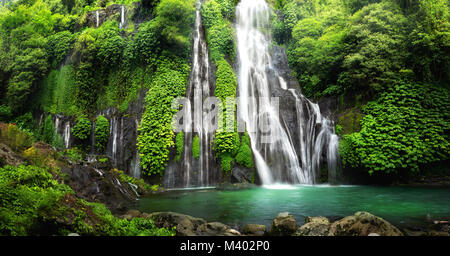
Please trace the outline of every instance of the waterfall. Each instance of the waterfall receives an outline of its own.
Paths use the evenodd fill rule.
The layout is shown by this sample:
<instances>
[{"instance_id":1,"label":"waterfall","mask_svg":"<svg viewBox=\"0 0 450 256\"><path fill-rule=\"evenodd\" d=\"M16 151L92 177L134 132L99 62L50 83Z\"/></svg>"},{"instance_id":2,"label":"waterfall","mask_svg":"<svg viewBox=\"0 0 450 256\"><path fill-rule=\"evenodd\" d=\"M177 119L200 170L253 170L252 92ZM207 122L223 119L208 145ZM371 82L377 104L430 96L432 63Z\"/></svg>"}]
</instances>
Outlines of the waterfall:
<instances>
[{"instance_id":1,"label":"waterfall","mask_svg":"<svg viewBox=\"0 0 450 256\"><path fill-rule=\"evenodd\" d=\"M251 141L251 145L257 170L263 184L285 183L298 184L313 184L317 178L324 158L322 154L327 154L328 167L335 170L337 166L337 146L338 140L331 122L322 116L318 105L311 102L295 90L289 89L296 101L298 140L299 149L297 154L293 138L275 106L261 103L260 98L269 99L272 95L271 89L276 85L270 83L271 79L270 75L275 73L280 89L288 90L287 82L273 69L270 50L271 41L270 33L263 31L270 31L270 8L264 0L242 0L237 7L236 12L237 22L236 27L238 47L239 67L239 91L240 101L238 111L239 117L245 122ZM270 134L266 131L261 130L261 126L266 123L270 125ZM270 136L270 141L264 141ZM328 145L327 151L323 149ZM275 71L270 73L269 70Z\"/></svg>"},{"instance_id":2,"label":"waterfall","mask_svg":"<svg viewBox=\"0 0 450 256\"><path fill-rule=\"evenodd\" d=\"M98 29L99 25L99 12L100 11L96 10L96 26Z\"/></svg>"},{"instance_id":3,"label":"waterfall","mask_svg":"<svg viewBox=\"0 0 450 256\"><path fill-rule=\"evenodd\" d=\"M121 20L119 26L120 30L121 29L124 27L125 21L125 9L124 5L121 5Z\"/></svg>"},{"instance_id":4,"label":"waterfall","mask_svg":"<svg viewBox=\"0 0 450 256\"><path fill-rule=\"evenodd\" d=\"M199 187L209 186L215 182L215 173L218 169L214 166L215 160L212 154L212 148L211 144L213 133L211 128L212 124L204 120L208 113L208 107L203 104L207 98L213 96L213 91L211 88L209 55L202 24L201 13L201 4L198 0L197 5L195 24L195 28L193 34L193 53L192 68L189 85L187 89L187 96L188 100L184 104L184 108L188 109L183 117L184 133L184 145L183 154L181 160L181 167L182 173L175 178L174 172L175 168L169 167L165 182L166 186ZM199 142L199 155L198 159L194 158L192 150L194 136L198 136Z\"/></svg>"},{"instance_id":5,"label":"waterfall","mask_svg":"<svg viewBox=\"0 0 450 256\"><path fill-rule=\"evenodd\" d=\"M65 124L64 132L63 134L63 138L65 146L66 149L70 147L71 130L70 121L67 121Z\"/></svg>"},{"instance_id":6,"label":"waterfall","mask_svg":"<svg viewBox=\"0 0 450 256\"><path fill-rule=\"evenodd\" d=\"M140 179L141 175L140 156L137 146L136 149L134 157L131 162L130 168L131 170L131 176ZM136 134L139 127L139 122L137 118L135 119L136 129Z\"/></svg>"}]
</instances>

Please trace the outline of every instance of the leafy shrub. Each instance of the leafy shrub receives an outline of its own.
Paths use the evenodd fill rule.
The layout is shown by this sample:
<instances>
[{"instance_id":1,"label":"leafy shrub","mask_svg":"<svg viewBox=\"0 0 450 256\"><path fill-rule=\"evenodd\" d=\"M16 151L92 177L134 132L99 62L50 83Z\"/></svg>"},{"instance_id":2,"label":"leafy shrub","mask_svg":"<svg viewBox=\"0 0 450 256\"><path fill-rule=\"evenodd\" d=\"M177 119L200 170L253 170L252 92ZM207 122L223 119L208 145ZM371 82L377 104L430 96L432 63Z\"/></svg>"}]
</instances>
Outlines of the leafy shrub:
<instances>
[{"instance_id":1,"label":"leafy shrub","mask_svg":"<svg viewBox=\"0 0 450 256\"><path fill-rule=\"evenodd\" d=\"M40 226L46 222L46 215L59 208L59 198L64 194L72 191L68 186L59 184L47 170L32 166L19 166L17 167L7 166L0 169L0 206L0 234L5 235L32 235L39 231Z\"/></svg>"},{"instance_id":2,"label":"leafy shrub","mask_svg":"<svg viewBox=\"0 0 450 256\"><path fill-rule=\"evenodd\" d=\"M1 141L13 149L13 150L18 151L22 150L25 148L30 147L34 140L33 134L27 131L24 131L20 129L17 125L13 124L1 124L0 127L0 141Z\"/></svg>"},{"instance_id":3,"label":"leafy shrub","mask_svg":"<svg viewBox=\"0 0 450 256\"><path fill-rule=\"evenodd\" d=\"M240 165L244 166L248 168L253 168L254 166L253 157L251 148L250 139L247 133L242 137L241 145L236 156L236 162Z\"/></svg>"},{"instance_id":4,"label":"leafy shrub","mask_svg":"<svg viewBox=\"0 0 450 256\"><path fill-rule=\"evenodd\" d=\"M395 173L399 170L404 169L417 172L426 164L447 160L450 154L448 146L448 131L450 127L449 119L450 105L448 89L403 82L393 86L381 95L379 99L368 104L362 109L366 115L361 121L361 132L345 135L340 147L340 152L345 166L366 169L371 175L375 172Z\"/></svg>"},{"instance_id":5,"label":"leafy shrub","mask_svg":"<svg viewBox=\"0 0 450 256\"><path fill-rule=\"evenodd\" d=\"M174 159L177 162L179 162L184 149L184 135L183 131L180 131L176 136L176 140L175 145L176 143L176 151L177 151L176 155Z\"/></svg>"},{"instance_id":6,"label":"leafy shrub","mask_svg":"<svg viewBox=\"0 0 450 256\"><path fill-rule=\"evenodd\" d=\"M223 154L221 158L221 165L222 171L227 172L231 172L232 168L232 165L234 161L233 157L230 154L226 153L227 154Z\"/></svg>"},{"instance_id":7,"label":"leafy shrub","mask_svg":"<svg viewBox=\"0 0 450 256\"><path fill-rule=\"evenodd\" d=\"M81 161L83 158L83 152L77 148L70 148L72 149L67 149L64 151L62 151L62 154L67 157L72 161L77 162Z\"/></svg>"},{"instance_id":8,"label":"leafy shrub","mask_svg":"<svg viewBox=\"0 0 450 256\"><path fill-rule=\"evenodd\" d=\"M52 68L57 68L65 59L68 53L74 42L74 38L73 34L69 31L65 30L57 33L53 35L49 36L48 41L46 45L46 49L49 59Z\"/></svg>"},{"instance_id":9,"label":"leafy shrub","mask_svg":"<svg viewBox=\"0 0 450 256\"><path fill-rule=\"evenodd\" d=\"M194 158L198 159L200 155L200 143L198 135L195 135L192 142L192 153L194 157Z\"/></svg>"},{"instance_id":10,"label":"leafy shrub","mask_svg":"<svg viewBox=\"0 0 450 256\"><path fill-rule=\"evenodd\" d=\"M165 60L156 73L151 86L152 89L148 91L145 99L146 103L146 107L142 119L142 123L139 129L138 142L138 149L140 153L143 172L149 175L156 174L162 175L169 160L169 149L174 146L174 133L172 129L172 117L178 111L171 108L174 99L185 95L186 86L188 74L188 70L185 64L174 69L172 67L171 61Z\"/></svg>"},{"instance_id":11,"label":"leafy shrub","mask_svg":"<svg viewBox=\"0 0 450 256\"><path fill-rule=\"evenodd\" d=\"M202 16L206 29L206 39L209 47L210 57L212 61L217 61L226 56L231 57L229 58L234 59L235 53L235 44L233 36L234 32L233 28L228 20L223 19L221 12L220 7L215 1L216 0L211 0L202 6Z\"/></svg>"},{"instance_id":12,"label":"leafy shrub","mask_svg":"<svg viewBox=\"0 0 450 256\"><path fill-rule=\"evenodd\" d=\"M56 133L54 123L53 125L52 115L48 115L45 120L43 129L42 138L41 136L42 141L43 141L49 144L53 145L57 144L58 138L59 135Z\"/></svg>"},{"instance_id":13,"label":"leafy shrub","mask_svg":"<svg viewBox=\"0 0 450 256\"><path fill-rule=\"evenodd\" d=\"M90 120L88 119L84 116L80 116L77 120L77 121L76 125L72 128L72 135L76 138L82 141L83 141L89 138L91 131L91 125L92 127Z\"/></svg>"},{"instance_id":14,"label":"leafy shrub","mask_svg":"<svg viewBox=\"0 0 450 256\"><path fill-rule=\"evenodd\" d=\"M96 203L90 203L76 198L71 188L66 185L58 183L47 169L34 166L26 166L22 165L17 167L9 166L0 169L0 235L66 235L70 233L77 233L81 235L122 236L134 236L138 235L155 236L172 236L176 233L172 230L156 228L153 222L148 219L136 218L129 220L117 218L102 204Z\"/></svg>"},{"instance_id":15,"label":"leafy shrub","mask_svg":"<svg viewBox=\"0 0 450 256\"><path fill-rule=\"evenodd\" d=\"M103 152L105 150L109 137L109 130L110 132L109 121L104 117L105 116L99 115L96 119L94 135L96 148L99 152Z\"/></svg>"},{"instance_id":16,"label":"leafy shrub","mask_svg":"<svg viewBox=\"0 0 450 256\"><path fill-rule=\"evenodd\" d=\"M7 122L8 122L11 116L12 116L11 109L9 106L4 105L0 105L0 121Z\"/></svg>"},{"instance_id":17,"label":"leafy shrub","mask_svg":"<svg viewBox=\"0 0 450 256\"><path fill-rule=\"evenodd\" d=\"M31 112L29 112L27 113L22 115L14 119L14 123L16 124L18 128L22 130L26 130L30 131L34 130L34 120L32 115Z\"/></svg>"}]
</instances>

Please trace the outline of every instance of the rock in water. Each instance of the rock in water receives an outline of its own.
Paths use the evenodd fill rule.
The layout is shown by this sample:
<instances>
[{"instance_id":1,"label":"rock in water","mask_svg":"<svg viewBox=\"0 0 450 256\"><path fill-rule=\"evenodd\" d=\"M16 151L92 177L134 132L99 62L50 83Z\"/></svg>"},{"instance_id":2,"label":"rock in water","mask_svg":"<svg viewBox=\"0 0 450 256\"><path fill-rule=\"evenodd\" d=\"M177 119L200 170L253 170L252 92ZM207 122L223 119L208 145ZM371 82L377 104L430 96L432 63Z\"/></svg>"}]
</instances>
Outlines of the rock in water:
<instances>
[{"instance_id":1,"label":"rock in water","mask_svg":"<svg viewBox=\"0 0 450 256\"><path fill-rule=\"evenodd\" d=\"M132 209L132 210L127 211L123 216L123 218L127 219L128 220L132 220L130 219L142 217L142 213L140 211Z\"/></svg>"},{"instance_id":2,"label":"rock in water","mask_svg":"<svg viewBox=\"0 0 450 256\"><path fill-rule=\"evenodd\" d=\"M244 226L242 232L247 235L262 236L266 233L267 230L265 225L252 224L248 224Z\"/></svg>"},{"instance_id":3,"label":"rock in water","mask_svg":"<svg viewBox=\"0 0 450 256\"><path fill-rule=\"evenodd\" d=\"M187 215L171 212L158 212L149 214L148 217L154 221L155 225L159 228L169 228L176 227L176 235L179 236L240 236L241 234L237 231L222 223L216 222L207 223L204 219L194 217Z\"/></svg>"},{"instance_id":4,"label":"rock in water","mask_svg":"<svg viewBox=\"0 0 450 256\"><path fill-rule=\"evenodd\" d=\"M381 218L373 215L367 212L358 212L354 214L356 215L346 217L342 219L331 224L328 235L331 236L367 236L372 233L380 234L378 235L382 236L403 236L402 232L397 228L392 225L388 222Z\"/></svg>"},{"instance_id":5,"label":"rock in water","mask_svg":"<svg viewBox=\"0 0 450 256\"><path fill-rule=\"evenodd\" d=\"M298 226L294 217L294 216L291 215L287 213L280 213L278 217L274 219L270 230L270 235L275 236L289 236L294 234L297 230Z\"/></svg>"},{"instance_id":6,"label":"rock in water","mask_svg":"<svg viewBox=\"0 0 450 256\"><path fill-rule=\"evenodd\" d=\"M199 218L195 218L191 216L172 212L156 212L150 214L148 218L152 219L157 227L162 228L169 228L176 227L176 236L193 236L197 235L195 232L200 225L207 224L205 220Z\"/></svg>"},{"instance_id":7,"label":"rock in water","mask_svg":"<svg viewBox=\"0 0 450 256\"><path fill-rule=\"evenodd\" d=\"M331 223L328 219L329 218L321 217L306 217L305 222L305 224L299 228L299 229L295 235L298 236L328 236L329 231Z\"/></svg>"}]
</instances>

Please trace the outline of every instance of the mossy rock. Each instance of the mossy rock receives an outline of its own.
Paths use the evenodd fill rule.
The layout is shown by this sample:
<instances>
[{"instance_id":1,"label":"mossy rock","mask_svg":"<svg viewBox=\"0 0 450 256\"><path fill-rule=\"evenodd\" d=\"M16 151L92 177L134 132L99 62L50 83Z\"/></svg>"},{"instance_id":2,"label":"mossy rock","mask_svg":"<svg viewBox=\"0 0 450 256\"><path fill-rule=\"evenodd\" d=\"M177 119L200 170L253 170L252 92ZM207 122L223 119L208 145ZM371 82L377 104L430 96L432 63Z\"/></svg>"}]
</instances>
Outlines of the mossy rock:
<instances>
[{"instance_id":1,"label":"mossy rock","mask_svg":"<svg viewBox=\"0 0 450 256\"><path fill-rule=\"evenodd\" d=\"M363 113L362 115L360 108L352 108L354 109L347 110L343 115L339 117L338 124L343 127L342 128L341 135L355 133L353 132L358 132L362 129L361 128L360 122L363 117Z\"/></svg>"}]
</instances>

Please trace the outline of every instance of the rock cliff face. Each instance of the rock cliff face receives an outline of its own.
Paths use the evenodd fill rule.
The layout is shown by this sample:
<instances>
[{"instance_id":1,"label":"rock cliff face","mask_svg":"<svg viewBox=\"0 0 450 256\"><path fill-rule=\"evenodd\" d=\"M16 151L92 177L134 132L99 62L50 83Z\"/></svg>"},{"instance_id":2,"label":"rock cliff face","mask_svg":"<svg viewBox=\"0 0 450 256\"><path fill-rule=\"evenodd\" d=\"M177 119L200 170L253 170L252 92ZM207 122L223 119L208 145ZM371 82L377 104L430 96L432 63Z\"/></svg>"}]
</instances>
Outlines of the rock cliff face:
<instances>
[{"instance_id":1,"label":"rock cliff face","mask_svg":"<svg viewBox=\"0 0 450 256\"><path fill-rule=\"evenodd\" d=\"M116 20L121 23L121 19L122 5L114 4L112 4L104 8L93 11L87 13L86 20L88 26L95 27L101 26L106 20ZM124 9L124 14L126 18L129 14L130 10L128 10L125 6ZM136 7L137 5L133 6Z\"/></svg>"}]
</instances>

